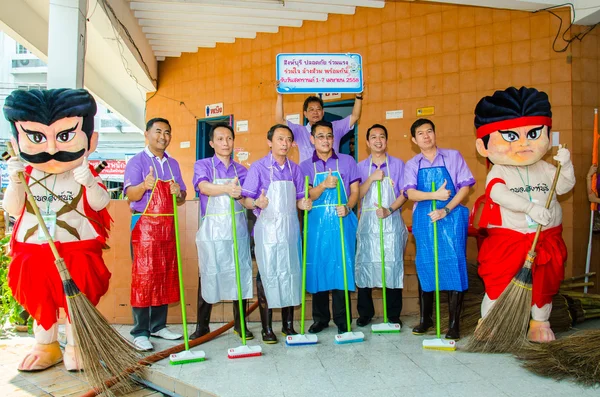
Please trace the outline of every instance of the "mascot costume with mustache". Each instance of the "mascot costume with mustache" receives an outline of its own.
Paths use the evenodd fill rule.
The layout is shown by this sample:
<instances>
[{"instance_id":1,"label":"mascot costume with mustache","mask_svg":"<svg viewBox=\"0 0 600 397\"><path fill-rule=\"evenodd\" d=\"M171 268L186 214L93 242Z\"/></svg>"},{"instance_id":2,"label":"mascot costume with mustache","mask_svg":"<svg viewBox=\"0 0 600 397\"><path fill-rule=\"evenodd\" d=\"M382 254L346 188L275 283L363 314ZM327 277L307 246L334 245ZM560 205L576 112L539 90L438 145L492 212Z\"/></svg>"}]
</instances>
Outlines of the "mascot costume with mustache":
<instances>
[{"instance_id":1,"label":"mascot costume with mustache","mask_svg":"<svg viewBox=\"0 0 600 397\"><path fill-rule=\"evenodd\" d=\"M65 367L72 371L81 370L81 361L68 318L66 324L67 343L63 356L58 341L58 324L59 308L68 309L61 279L54 263L54 257L32 209L26 199L25 189L18 177L18 172L23 172L49 231L75 283L94 306L107 291L111 275L101 257L111 219L106 209L110 201L110 196L98 175L88 163L87 156L95 150L98 142L98 134L94 131L95 99L84 89L55 89L50 90L15 91L5 100L4 113L11 126L13 147L18 148L19 156L8 159L9 183L4 196L3 207L11 215L17 218L10 245L12 261L9 268L8 281L15 298L33 317L36 344L19 365L20 371L39 371L50 367L64 360Z\"/></svg>"},{"instance_id":2,"label":"mascot costume with mustache","mask_svg":"<svg viewBox=\"0 0 600 397\"><path fill-rule=\"evenodd\" d=\"M528 339L535 342L547 342L555 339L549 321L552 305L552 298L558 291L564 276L564 264L567 258L567 249L562 236L562 210L556 196L568 193L575 185L574 170L569 151L561 146L554 158L562 167L549 209L545 206L557 167L542 159L551 148L549 136L552 123L551 107L547 94L532 88L519 88L511 87L480 100L475 109L475 126L477 130L476 148L480 155L487 158L493 165L487 176L486 187L486 203L480 219L480 227L486 227L489 235L484 241L478 255L479 273L485 284L485 294L481 309L482 317L486 316L494 303L522 267L533 241L538 224L543 225L536 249L537 255L532 267L532 297L531 316Z\"/></svg>"}]
</instances>

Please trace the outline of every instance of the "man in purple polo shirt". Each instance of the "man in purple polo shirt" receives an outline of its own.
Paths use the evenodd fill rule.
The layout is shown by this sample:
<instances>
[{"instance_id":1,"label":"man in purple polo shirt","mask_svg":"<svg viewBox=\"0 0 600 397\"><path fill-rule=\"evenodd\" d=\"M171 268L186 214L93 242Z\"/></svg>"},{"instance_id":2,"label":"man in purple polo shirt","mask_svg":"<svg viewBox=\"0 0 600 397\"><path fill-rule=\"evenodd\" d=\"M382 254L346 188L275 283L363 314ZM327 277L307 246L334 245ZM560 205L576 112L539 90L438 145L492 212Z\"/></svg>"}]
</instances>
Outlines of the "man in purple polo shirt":
<instances>
[{"instance_id":1,"label":"man in purple polo shirt","mask_svg":"<svg viewBox=\"0 0 600 397\"><path fill-rule=\"evenodd\" d=\"M196 235L199 263L199 278L197 320L196 330L189 338L194 339L210 333L209 327L212 305L223 300L233 300L234 326L234 334L241 335L241 326L235 268L231 206L231 199L234 200L238 254L242 292L243 307L247 307L247 300L253 296L252 276L252 263L250 249L250 237L247 224L246 211L241 205L242 195L241 185L245 180L248 171L240 164L232 160L235 134L231 126L224 124L216 124L209 133L209 143L216 153L213 157L199 160L194 165L193 185L200 198L200 226ZM245 325L246 339L253 339L253 334Z\"/></svg>"},{"instance_id":2,"label":"man in purple polo shirt","mask_svg":"<svg viewBox=\"0 0 600 397\"><path fill-rule=\"evenodd\" d=\"M355 324L362 327L369 324L375 313L372 297L372 288L379 288L383 286L382 279L379 222L381 218L384 236L386 295L386 313L390 323L401 325L400 316L402 308L402 296L404 269L403 259L408 232L401 216L401 208L406 200L400 189L403 185L404 161L387 154L388 133L385 126L376 123L366 131L367 145L371 153L369 157L358 164L359 175L363 182L360 187L361 211L357 234L356 279L358 290L357 308L360 315ZM381 185L381 205L379 205L378 183Z\"/></svg>"},{"instance_id":3,"label":"man in purple polo shirt","mask_svg":"<svg viewBox=\"0 0 600 397\"><path fill-rule=\"evenodd\" d=\"M167 119L155 118L147 122L145 134L149 146L128 161L124 175L124 192L128 197L132 211L131 238L133 262L132 269L131 302L134 320L134 326L130 332L134 339L134 345L141 351L153 350L153 346L149 340L150 335L170 340L179 339L182 335L173 333L166 328L168 305L179 301L179 289L175 240L174 217L169 215L174 214L172 195L176 195L178 205L185 203L186 191L178 162L165 152L171 140L171 127Z\"/></svg>"},{"instance_id":4,"label":"man in purple polo shirt","mask_svg":"<svg viewBox=\"0 0 600 397\"><path fill-rule=\"evenodd\" d=\"M413 329L413 334L422 335L432 326L433 294L435 290L433 222L437 224L439 271L439 289L448 291L449 311L449 328L445 339L459 339L459 324L464 294L468 287L466 264L466 246L469 211L461 202L467 197L470 187L476 182L461 154L455 150L437 148L434 122L427 119L418 119L411 127L412 140L422 151L406 163L403 189L408 198L414 202L412 231L416 242L416 266L419 283L420 309L420 324ZM437 208L432 209L434 200Z\"/></svg>"},{"instance_id":5,"label":"man in purple polo shirt","mask_svg":"<svg viewBox=\"0 0 600 397\"><path fill-rule=\"evenodd\" d=\"M298 165L288 159L287 155L292 146L294 137L290 128L282 124L276 124L270 128L267 134L268 143L271 150L269 154L251 165L243 187L246 208L253 209L258 218L254 228L255 254L259 271L256 278L258 299L260 308L263 341L267 343L276 343L277 339L272 329L272 308L281 308L282 316L282 332L284 336L297 334L293 327L294 306L301 304L301 248L300 229L296 208L309 211L312 203L310 199L304 199L305 192L304 177Z\"/></svg>"},{"instance_id":6,"label":"man in purple polo shirt","mask_svg":"<svg viewBox=\"0 0 600 397\"><path fill-rule=\"evenodd\" d=\"M306 288L313 296L312 307L313 323L309 329L309 333L318 333L328 326L331 316L329 308L329 291L332 291L333 311L333 318L340 334L347 332L343 270L343 263L341 244L345 246L345 259L348 289L354 292L354 265L356 238L357 218L351 210L357 203L359 192L360 178L355 160L350 156L336 153L333 149L334 137L332 123L322 120L312 124L311 142L316 146L312 156L299 165L304 175L309 177L311 187L309 193L314 205L308 216L307 256L306 261ZM344 242L340 237L339 217L343 218L344 232ZM340 202L337 193L338 183L340 183Z\"/></svg>"},{"instance_id":7,"label":"man in purple polo shirt","mask_svg":"<svg viewBox=\"0 0 600 397\"><path fill-rule=\"evenodd\" d=\"M311 158L315 147L311 140L311 127L317 122L323 120L324 114L324 107L322 99L316 96L308 96L304 102L303 113L309 123L305 126L296 124L285 119L283 105L283 95L278 93L275 112L276 112L276 118L275 122L289 126L293 133L299 152L299 161L300 163ZM339 152L340 142L344 135L348 133L359 120L361 116L362 109L363 93L356 95L352 113L344 119L333 121L332 125L333 133L333 151Z\"/></svg>"}]
</instances>

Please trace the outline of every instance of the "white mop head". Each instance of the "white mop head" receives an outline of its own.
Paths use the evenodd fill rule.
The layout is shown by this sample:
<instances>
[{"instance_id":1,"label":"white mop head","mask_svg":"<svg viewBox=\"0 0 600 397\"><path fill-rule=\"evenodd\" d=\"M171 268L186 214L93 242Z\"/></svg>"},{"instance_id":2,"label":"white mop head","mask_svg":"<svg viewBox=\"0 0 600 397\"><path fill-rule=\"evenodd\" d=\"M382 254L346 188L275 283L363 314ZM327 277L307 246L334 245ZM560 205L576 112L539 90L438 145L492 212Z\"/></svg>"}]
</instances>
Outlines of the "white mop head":
<instances>
[{"instance_id":1,"label":"white mop head","mask_svg":"<svg viewBox=\"0 0 600 397\"><path fill-rule=\"evenodd\" d=\"M259 346L251 346L243 345L238 347L228 349L228 358L231 359L244 358L248 357L261 356L262 354L262 348Z\"/></svg>"},{"instance_id":2,"label":"white mop head","mask_svg":"<svg viewBox=\"0 0 600 397\"><path fill-rule=\"evenodd\" d=\"M308 334L310 335L302 334L298 334L296 335L288 335L286 338L286 345L290 346L309 345L313 344L317 344L318 340L318 339L317 335Z\"/></svg>"},{"instance_id":3,"label":"white mop head","mask_svg":"<svg viewBox=\"0 0 600 397\"><path fill-rule=\"evenodd\" d=\"M373 324L371 327L372 332L375 333L399 333L401 332L401 328L400 324L394 323L382 323L378 324Z\"/></svg>"},{"instance_id":4,"label":"white mop head","mask_svg":"<svg viewBox=\"0 0 600 397\"><path fill-rule=\"evenodd\" d=\"M363 342L364 340L364 334L361 332L355 332L349 331L351 332L347 332L340 334L336 334L335 337L335 343L338 344L345 344L350 343Z\"/></svg>"},{"instance_id":5,"label":"white mop head","mask_svg":"<svg viewBox=\"0 0 600 397\"><path fill-rule=\"evenodd\" d=\"M176 365L196 362L200 362L205 360L205 351L195 351L185 350L185 351L178 353L170 355L170 365Z\"/></svg>"},{"instance_id":6,"label":"white mop head","mask_svg":"<svg viewBox=\"0 0 600 397\"><path fill-rule=\"evenodd\" d=\"M452 340L444 340L437 338L433 339L429 339L423 340L423 348L426 349L436 350L455 351L456 349L456 341Z\"/></svg>"}]
</instances>

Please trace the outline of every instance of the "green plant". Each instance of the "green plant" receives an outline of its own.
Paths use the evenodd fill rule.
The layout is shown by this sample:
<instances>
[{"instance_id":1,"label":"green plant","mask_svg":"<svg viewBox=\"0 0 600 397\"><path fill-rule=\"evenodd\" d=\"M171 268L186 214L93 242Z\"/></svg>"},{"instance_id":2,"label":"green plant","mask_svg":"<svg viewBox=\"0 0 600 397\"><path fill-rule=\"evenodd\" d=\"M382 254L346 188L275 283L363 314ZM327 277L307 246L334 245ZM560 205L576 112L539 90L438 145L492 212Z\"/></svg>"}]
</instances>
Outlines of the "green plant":
<instances>
[{"instance_id":1,"label":"green plant","mask_svg":"<svg viewBox=\"0 0 600 397\"><path fill-rule=\"evenodd\" d=\"M14 298L8 284L8 268L10 261L10 257L6 255L5 248L10 239L9 235L0 240L0 335L4 332L3 328L7 321L13 324L22 324L24 320L22 319L20 315L23 309Z\"/></svg>"}]
</instances>

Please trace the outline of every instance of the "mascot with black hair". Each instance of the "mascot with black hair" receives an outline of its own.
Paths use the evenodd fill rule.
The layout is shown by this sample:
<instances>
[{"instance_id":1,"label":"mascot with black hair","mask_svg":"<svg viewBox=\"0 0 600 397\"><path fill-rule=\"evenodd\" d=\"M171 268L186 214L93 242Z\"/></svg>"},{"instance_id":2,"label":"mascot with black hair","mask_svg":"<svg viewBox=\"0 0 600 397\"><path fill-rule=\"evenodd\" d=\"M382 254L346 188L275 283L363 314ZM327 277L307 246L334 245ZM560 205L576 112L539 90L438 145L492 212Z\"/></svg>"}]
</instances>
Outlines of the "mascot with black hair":
<instances>
[{"instance_id":1,"label":"mascot with black hair","mask_svg":"<svg viewBox=\"0 0 600 397\"><path fill-rule=\"evenodd\" d=\"M480 227L486 227L489 235L484 241L479 252L479 273L485 284L485 294L481 309L482 317L486 316L494 303L523 265L534 238L537 225L543 225L536 249L537 255L532 268L533 279L531 316L528 339L535 342L547 342L555 339L548 320L552 309L552 298L558 291L564 276L564 266L567 256L567 250L562 235L562 211L555 194L548 210L545 206L555 173L556 167L542 159L551 148L550 131L552 124L551 106L547 94L532 88L519 88L511 87L480 100L475 109L475 125L477 129L476 147L479 154L493 164L486 181L486 204L481 214ZM567 194L575 185L574 170L569 151L561 146L554 158L562 167L556 188L556 195Z\"/></svg>"},{"instance_id":2,"label":"mascot with black hair","mask_svg":"<svg viewBox=\"0 0 600 397\"><path fill-rule=\"evenodd\" d=\"M56 89L50 90L15 91L5 99L4 114L11 125L13 147L18 148L19 156L8 159L9 183L4 196L3 207L11 215L17 217L10 245L12 261L9 268L8 282L15 298L34 318L35 346L17 367L22 371L39 371L50 367L64 360L65 367L72 371L81 370L81 361L68 318L66 324L67 343L63 357L58 341L58 325L59 308L67 308L62 282L54 262L54 257L32 209L26 199L25 189L18 177L18 173L23 172L49 231L75 283L94 306L106 292L111 275L101 257L111 219L106 209L110 201L110 196L101 180L87 161L87 156L95 150L98 142L98 134L94 131L95 99L84 89Z\"/></svg>"}]
</instances>

